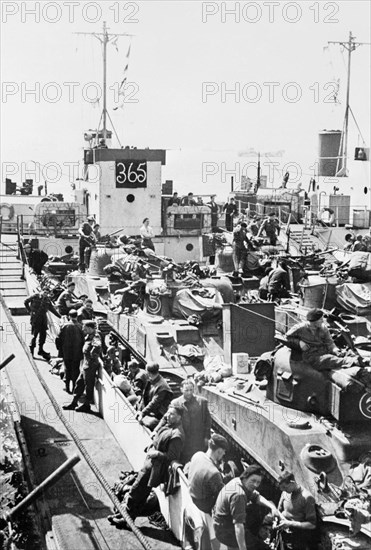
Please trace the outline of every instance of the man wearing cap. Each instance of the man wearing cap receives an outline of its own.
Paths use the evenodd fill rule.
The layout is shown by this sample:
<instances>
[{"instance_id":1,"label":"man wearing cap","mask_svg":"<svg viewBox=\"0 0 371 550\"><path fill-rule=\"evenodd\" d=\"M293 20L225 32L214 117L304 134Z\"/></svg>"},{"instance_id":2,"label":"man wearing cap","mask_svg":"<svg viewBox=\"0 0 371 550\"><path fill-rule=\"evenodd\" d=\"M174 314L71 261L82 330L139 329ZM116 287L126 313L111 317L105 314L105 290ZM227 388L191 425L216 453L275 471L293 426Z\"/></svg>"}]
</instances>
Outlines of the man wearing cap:
<instances>
[{"instance_id":1,"label":"man wearing cap","mask_svg":"<svg viewBox=\"0 0 371 550\"><path fill-rule=\"evenodd\" d=\"M193 379L187 379L182 382L181 387L182 395L171 402L171 405L183 407L184 411L182 419L182 423L185 435L185 439L181 459L181 463L186 464L196 452L206 450L210 436L211 422L211 417L209 412L207 399L201 396L195 395L195 385ZM157 430L163 425L164 421L162 419L156 429Z\"/></svg>"},{"instance_id":2,"label":"man wearing cap","mask_svg":"<svg viewBox=\"0 0 371 550\"><path fill-rule=\"evenodd\" d=\"M288 344L300 349L302 353L303 360L307 362L316 370L320 371L341 368L346 368L358 364L356 357L339 357L340 351L335 344L327 327L324 323L323 314L323 310L315 308L308 311L306 318L307 320L296 325L289 330L286 334Z\"/></svg>"},{"instance_id":3,"label":"man wearing cap","mask_svg":"<svg viewBox=\"0 0 371 550\"><path fill-rule=\"evenodd\" d=\"M166 423L157 433L152 443L147 450L147 455L143 467L139 472L137 477L128 494L126 502L127 511L133 520L137 517L143 515L146 501L152 489L167 481L169 466L178 463L180 456L184 440L184 433L182 427L182 417L183 411L182 407L170 406L166 414ZM115 525L121 527L125 527L126 523L124 519L118 514L107 519Z\"/></svg>"},{"instance_id":4,"label":"man wearing cap","mask_svg":"<svg viewBox=\"0 0 371 550\"><path fill-rule=\"evenodd\" d=\"M274 246L277 244L277 240L280 233L280 225L275 213L271 212L268 216L262 223L260 227L257 236L259 238L263 231L265 231L266 235L269 240L271 245Z\"/></svg>"},{"instance_id":5,"label":"man wearing cap","mask_svg":"<svg viewBox=\"0 0 371 550\"><path fill-rule=\"evenodd\" d=\"M74 397L72 402L68 405L62 407L66 410L71 410L75 409L78 412L90 412L90 403L93 402L94 392L95 377L101 363L102 347L102 342L100 337L97 333L97 326L94 320L89 320L84 322L83 327L85 338L83 349L83 362L81 370L74 389ZM83 398L83 403L79 406L77 406L80 398Z\"/></svg>"},{"instance_id":6,"label":"man wearing cap","mask_svg":"<svg viewBox=\"0 0 371 550\"><path fill-rule=\"evenodd\" d=\"M81 272L85 272L86 267L89 267L89 262L90 258L89 251L91 252L91 246L94 246L96 243L96 239L93 228L96 223L94 216L89 216L85 222L83 222L78 231L79 235L79 268ZM90 250L86 253L85 252L86 248ZM85 258L87 261L85 264Z\"/></svg>"},{"instance_id":7,"label":"man wearing cap","mask_svg":"<svg viewBox=\"0 0 371 550\"><path fill-rule=\"evenodd\" d=\"M61 316L68 316L70 310L73 309L77 310L83 305L83 301L77 298L74 293L75 287L75 282L71 281L67 283L67 289L62 292L59 297L56 303L56 306Z\"/></svg>"},{"instance_id":8,"label":"man wearing cap","mask_svg":"<svg viewBox=\"0 0 371 550\"><path fill-rule=\"evenodd\" d=\"M283 491L279 502L278 509L281 513L282 518L279 525L282 530L282 538L284 543L289 543L291 550L309 550L317 547L316 537L315 532L317 520L314 497L308 491L297 484L293 473L287 472L280 477L278 481L280 489Z\"/></svg>"},{"instance_id":9,"label":"man wearing cap","mask_svg":"<svg viewBox=\"0 0 371 550\"><path fill-rule=\"evenodd\" d=\"M223 477L218 467L224 456L228 448L227 440L222 436L218 434L213 434L209 440L208 444L208 448L206 452L200 451L194 454L189 464L188 473L190 495L194 503L201 512L204 524L208 531L212 548L214 550L218 550L219 544L216 538L212 520L212 511L219 493L224 486Z\"/></svg>"},{"instance_id":10,"label":"man wearing cap","mask_svg":"<svg viewBox=\"0 0 371 550\"><path fill-rule=\"evenodd\" d=\"M71 309L69 313L69 319L67 323L63 324L56 339L56 344L59 354L63 359L65 367L65 375L64 379L66 390L70 394L70 382L72 382L72 392L79 374L80 363L83 357L84 334L81 325L78 321L76 310Z\"/></svg>"},{"instance_id":11,"label":"man wearing cap","mask_svg":"<svg viewBox=\"0 0 371 550\"><path fill-rule=\"evenodd\" d=\"M266 499L257 491L263 479L263 472L258 465L253 465L246 468L239 477L233 479L223 487L218 495L213 515L213 524L218 541L231 548L237 548L240 550L268 550L269 547L257 537L260 525L263 519L264 511L260 509L262 507L270 509L273 516L280 517L280 513L274 505Z\"/></svg>"}]
</instances>

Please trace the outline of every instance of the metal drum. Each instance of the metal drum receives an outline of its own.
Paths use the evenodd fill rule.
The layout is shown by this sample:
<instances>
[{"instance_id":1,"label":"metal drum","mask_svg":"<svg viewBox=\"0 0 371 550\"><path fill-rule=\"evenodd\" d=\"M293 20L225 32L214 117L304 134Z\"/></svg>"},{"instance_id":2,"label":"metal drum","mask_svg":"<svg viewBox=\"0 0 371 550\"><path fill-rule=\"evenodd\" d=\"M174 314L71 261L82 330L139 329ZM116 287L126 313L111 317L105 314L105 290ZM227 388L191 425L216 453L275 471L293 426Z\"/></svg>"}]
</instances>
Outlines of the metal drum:
<instances>
[{"instance_id":1,"label":"metal drum","mask_svg":"<svg viewBox=\"0 0 371 550\"><path fill-rule=\"evenodd\" d=\"M232 246L228 245L221 249L217 249L216 254L215 262L215 266L217 270L217 273L231 273L235 271L233 260L233 250Z\"/></svg>"},{"instance_id":2,"label":"metal drum","mask_svg":"<svg viewBox=\"0 0 371 550\"><path fill-rule=\"evenodd\" d=\"M103 268L111 263L111 258L114 253L115 249L103 247L92 248L89 269L89 275L94 276L105 276Z\"/></svg>"},{"instance_id":3,"label":"metal drum","mask_svg":"<svg viewBox=\"0 0 371 550\"><path fill-rule=\"evenodd\" d=\"M304 283L299 284L300 292L300 305L301 305L307 308L322 308L331 309L336 306L336 291L337 281L336 277L325 278L320 276L310 276Z\"/></svg>"}]
</instances>

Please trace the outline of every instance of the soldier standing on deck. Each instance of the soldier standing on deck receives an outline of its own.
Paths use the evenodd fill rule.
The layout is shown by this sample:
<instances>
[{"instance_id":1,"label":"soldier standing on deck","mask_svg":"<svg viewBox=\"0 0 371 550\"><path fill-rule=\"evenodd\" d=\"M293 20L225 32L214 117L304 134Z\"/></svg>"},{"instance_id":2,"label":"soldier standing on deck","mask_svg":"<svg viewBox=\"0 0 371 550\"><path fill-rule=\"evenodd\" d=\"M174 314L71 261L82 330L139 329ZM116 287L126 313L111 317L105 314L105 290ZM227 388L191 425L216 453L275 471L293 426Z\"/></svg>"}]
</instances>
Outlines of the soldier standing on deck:
<instances>
[{"instance_id":1,"label":"soldier standing on deck","mask_svg":"<svg viewBox=\"0 0 371 550\"><path fill-rule=\"evenodd\" d=\"M31 354L33 357L37 338L39 335L39 346L38 351L39 355L48 360L50 359L50 354L43 349L46 339L48 325L47 312L51 312L59 318L62 317L54 307L46 291L42 291L34 294L26 299L24 302L25 307L30 314L30 318L32 337L30 348Z\"/></svg>"},{"instance_id":2,"label":"soldier standing on deck","mask_svg":"<svg viewBox=\"0 0 371 550\"><path fill-rule=\"evenodd\" d=\"M271 246L276 246L278 237L280 233L280 225L275 213L271 212L268 216L262 223L259 229L257 237L261 237L260 236L264 230L266 235L270 242Z\"/></svg>"},{"instance_id":3,"label":"soldier standing on deck","mask_svg":"<svg viewBox=\"0 0 371 550\"><path fill-rule=\"evenodd\" d=\"M79 377L76 382L74 390L74 397L72 402L68 405L62 407L66 410L72 410L74 409L78 412L90 412L90 405L93 401L95 380L97 372L101 363L102 347L102 342L100 337L97 332L97 326L95 320L89 320L84 322L83 326L83 330L85 334L85 342L83 348L83 362ZM77 407L80 396L84 398L83 403Z\"/></svg>"}]
</instances>

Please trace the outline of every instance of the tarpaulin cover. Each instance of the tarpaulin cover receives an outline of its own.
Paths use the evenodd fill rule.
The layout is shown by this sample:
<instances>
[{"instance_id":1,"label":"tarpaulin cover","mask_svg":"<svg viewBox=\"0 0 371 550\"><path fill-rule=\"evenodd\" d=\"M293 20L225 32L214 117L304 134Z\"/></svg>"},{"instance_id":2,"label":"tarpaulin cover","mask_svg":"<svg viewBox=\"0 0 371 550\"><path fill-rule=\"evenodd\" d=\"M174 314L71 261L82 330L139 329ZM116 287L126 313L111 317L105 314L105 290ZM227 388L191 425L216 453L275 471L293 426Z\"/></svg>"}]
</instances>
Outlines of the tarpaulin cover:
<instances>
[{"instance_id":1,"label":"tarpaulin cover","mask_svg":"<svg viewBox=\"0 0 371 550\"><path fill-rule=\"evenodd\" d=\"M197 314L204 320L216 319L222 315L222 308L223 300L219 291L214 288L198 288L196 289L183 289L178 291L175 296L173 304L173 315L177 318L188 318L189 316Z\"/></svg>"},{"instance_id":2,"label":"tarpaulin cover","mask_svg":"<svg viewBox=\"0 0 371 550\"><path fill-rule=\"evenodd\" d=\"M366 315L371 314L371 283L366 283L362 284L356 283L345 283L336 287L337 302L346 310L357 315Z\"/></svg>"}]
</instances>

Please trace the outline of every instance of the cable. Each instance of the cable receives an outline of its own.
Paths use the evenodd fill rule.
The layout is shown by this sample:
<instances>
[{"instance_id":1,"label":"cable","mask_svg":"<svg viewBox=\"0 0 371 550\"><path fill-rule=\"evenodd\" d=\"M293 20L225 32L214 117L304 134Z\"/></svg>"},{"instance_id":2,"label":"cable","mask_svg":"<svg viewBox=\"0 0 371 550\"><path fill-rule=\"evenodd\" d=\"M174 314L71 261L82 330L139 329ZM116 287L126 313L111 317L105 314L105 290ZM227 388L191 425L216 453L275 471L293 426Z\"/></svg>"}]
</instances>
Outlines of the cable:
<instances>
[{"instance_id":1,"label":"cable","mask_svg":"<svg viewBox=\"0 0 371 550\"><path fill-rule=\"evenodd\" d=\"M58 416L67 429L79 450L87 463L113 503L145 550L152 550L152 546L136 525L122 504L113 492L109 484L87 451L69 422L66 418L63 412L51 391L40 373L35 361L30 352L26 344L23 340L1 293L0 294L0 302L11 326L15 334L27 356L30 363L41 385L48 396Z\"/></svg>"}]
</instances>

